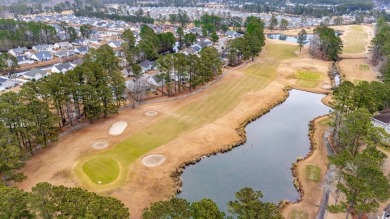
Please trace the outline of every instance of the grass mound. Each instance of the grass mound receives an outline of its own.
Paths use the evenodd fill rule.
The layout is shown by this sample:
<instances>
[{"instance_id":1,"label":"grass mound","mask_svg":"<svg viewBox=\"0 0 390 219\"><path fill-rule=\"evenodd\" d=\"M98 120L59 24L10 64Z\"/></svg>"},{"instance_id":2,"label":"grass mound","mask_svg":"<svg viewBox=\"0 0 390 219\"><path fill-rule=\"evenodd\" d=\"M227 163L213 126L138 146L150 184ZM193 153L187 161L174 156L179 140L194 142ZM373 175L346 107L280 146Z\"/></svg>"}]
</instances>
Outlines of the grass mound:
<instances>
[{"instance_id":1,"label":"grass mound","mask_svg":"<svg viewBox=\"0 0 390 219\"><path fill-rule=\"evenodd\" d=\"M118 177L119 173L119 166L117 162L113 159L108 157L97 157L99 158L94 158L90 160L89 160L83 164L83 169L84 173L88 176L91 181L97 184L107 184L112 182Z\"/></svg>"},{"instance_id":2,"label":"grass mound","mask_svg":"<svg viewBox=\"0 0 390 219\"><path fill-rule=\"evenodd\" d=\"M320 182L321 175L320 177L321 170L318 166L310 165L306 165L305 170L306 175L306 179L309 181L312 181L317 183Z\"/></svg>"},{"instance_id":3,"label":"grass mound","mask_svg":"<svg viewBox=\"0 0 390 219\"><path fill-rule=\"evenodd\" d=\"M294 209L290 211L289 216L288 218L291 219L308 219L309 216L307 212L303 210L300 210Z\"/></svg>"},{"instance_id":4,"label":"grass mound","mask_svg":"<svg viewBox=\"0 0 390 219\"><path fill-rule=\"evenodd\" d=\"M296 74L297 79L298 79L297 83L301 86L307 88L312 88L316 87L321 80L322 76L322 74L318 72L302 71L298 71Z\"/></svg>"}]
</instances>

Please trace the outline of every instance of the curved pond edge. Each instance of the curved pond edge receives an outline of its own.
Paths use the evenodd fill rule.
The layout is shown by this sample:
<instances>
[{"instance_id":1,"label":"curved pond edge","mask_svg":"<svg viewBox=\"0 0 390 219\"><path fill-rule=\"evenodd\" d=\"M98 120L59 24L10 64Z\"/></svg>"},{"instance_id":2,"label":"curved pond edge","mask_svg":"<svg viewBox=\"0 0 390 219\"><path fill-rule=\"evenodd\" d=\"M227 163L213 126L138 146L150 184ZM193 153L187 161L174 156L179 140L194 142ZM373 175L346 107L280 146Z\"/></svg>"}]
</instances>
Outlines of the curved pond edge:
<instances>
[{"instance_id":1,"label":"curved pond edge","mask_svg":"<svg viewBox=\"0 0 390 219\"><path fill-rule=\"evenodd\" d=\"M285 102L289 96L289 91L293 89L291 86L287 86L282 90L286 93L282 98L265 108L262 108L256 112L251 116L242 122L240 124L235 130L240 137L240 140L230 144L226 144L215 150L206 154L202 155L198 155L190 160L185 161L171 172L170 176L174 183L172 194L168 199L176 197L176 195L182 192L182 180L181 175L186 167L190 165L193 165L201 161L202 158L223 153L229 152L234 148L242 145L247 141L245 127L250 123L271 111L275 107ZM291 167L291 173L293 178L293 182L294 186L300 195L298 200L294 202L290 202L289 200L282 200L277 204L279 208L282 212L284 208L290 204L294 204L299 203L303 201L304 193L304 189L300 180L298 176L298 163L304 161L313 155L313 153L318 149L314 136L316 130L315 121L329 115L327 114L318 116L311 120L308 125L309 129L308 133L310 144L309 152L303 157L298 157ZM305 90L302 91L313 93L328 95L330 92L316 92ZM326 104L322 101L323 105L328 105ZM297 90L303 90L301 89L295 89Z\"/></svg>"},{"instance_id":2,"label":"curved pond edge","mask_svg":"<svg viewBox=\"0 0 390 219\"><path fill-rule=\"evenodd\" d=\"M309 130L308 134L310 143L310 146L308 154L304 157L298 157L294 163L292 163L291 170L293 178L293 182L294 186L300 194L300 198L295 202L291 202L287 200L282 200L278 205L278 206L283 212L283 208L290 204L294 204L299 203L303 201L304 193L304 189L302 185L301 179L299 178L298 171L298 164L306 160L312 156L317 149L318 151L317 143L314 137L317 128L315 124L317 120L321 119L328 116L330 114L326 114L324 115L318 116L311 120L308 125L309 126Z\"/></svg>"},{"instance_id":3,"label":"curved pond edge","mask_svg":"<svg viewBox=\"0 0 390 219\"><path fill-rule=\"evenodd\" d=\"M287 86L283 88L284 94L282 98L265 108L262 108L256 112L251 116L239 124L237 128L235 128L236 133L240 136L240 140L229 144L226 144L215 150L206 154L196 156L190 160L185 161L171 172L170 176L174 182L174 186L171 197L168 198L173 198L182 191L182 180L181 175L186 167L187 166L195 164L205 157L209 157L213 155L216 155L220 153L225 153L230 151L234 148L242 145L246 142L247 138L246 137L246 133L245 129L248 124L259 118L269 112L275 107L285 102L285 101L289 96L289 92L293 87Z\"/></svg>"}]
</instances>

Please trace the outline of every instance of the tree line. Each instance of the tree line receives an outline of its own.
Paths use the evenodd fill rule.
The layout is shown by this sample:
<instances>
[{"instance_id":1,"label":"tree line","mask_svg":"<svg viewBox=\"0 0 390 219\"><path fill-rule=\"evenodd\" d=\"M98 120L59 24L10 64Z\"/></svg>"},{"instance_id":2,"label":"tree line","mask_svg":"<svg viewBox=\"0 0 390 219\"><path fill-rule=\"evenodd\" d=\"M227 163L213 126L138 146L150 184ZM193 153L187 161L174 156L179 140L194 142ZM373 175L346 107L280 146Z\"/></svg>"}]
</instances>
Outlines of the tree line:
<instances>
[{"instance_id":1,"label":"tree line","mask_svg":"<svg viewBox=\"0 0 390 219\"><path fill-rule=\"evenodd\" d=\"M211 199L203 199L197 202L190 203L184 199L174 198L167 201L161 201L153 204L148 208L145 209L143 213L143 219L163 219L167 218L194 219L202 218L213 219L231 219L235 218L242 219L247 219L251 218L256 219L281 219L283 218L278 207L273 203L265 202L264 204L261 200L263 194L259 191L255 191L250 188L246 187L241 189L235 194L236 200L230 201L228 203L228 211L234 216L228 216L223 212L219 210L217 205Z\"/></svg>"},{"instance_id":2,"label":"tree line","mask_svg":"<svg viewBox=\"0 0 390 219\"><path fill-rule=\"evenodd\" d=\"M384 82L385 81L389 81L390 79L390 64L389 60L390 56L390 50L388 49L390 45L390 26L386 21L383 16L382 16L378 18L375 29L376 33L375 37L374 38L371 43L371 61L373 65L378 67L379 70L383 77Z\"/></svg>"},{"instance_id":3,"label":"tree line","mask_svg":"<svg viewBox=\"0 0 390 219\"><path fill-rule=\"evenodd\" d=\"M23 176L14 172L23 165L23 162L29 154L33 154L37 148L44 147L50 143L57 140L61 128L67 125L74 125L82 121L87 121L91 122L96 119L117 113L119 107L123 102L125 97L124 92L125 87L124 80L119 68L119 63L112 50L108 45L103 45L99 49L90 51L84 58L84 62L73 70L69 71L65 74L53 74L35 82L29 82L23 85L19 93L11 92L4 93L0 97L0 126L2 137L0 155L3 159L0 163L0 173L3 174L4 180L14 180L18 181L23 180Z\"/></svg>"},{"instance_id":4,"label":"tree line","mask_svg":"<svg viewBox=\"0 0 390 219\"><path fill-rule=\"evenodd\" d=\"M386 145L386 141L390 136L386 133L384 129L375 127L371 121L373 114L380 110L389 109L389 98L390 84L387 82L383 83L379 82L361 82L357 86L347 81L341 84L334 92L334 97L332 117L333 135L334 148L336 155L330 157L330 163L335 168L335 172L329 180L331 194L336 202L328 207L331 212L346 212L346 219L351 213L361 219L365 213L372 212L376 212L380 202L386 201L390 196L390 185L389 181L381 169L386 155L377 148Z\"/></svg>"},{"instance_id":5,"label":"tree line","mask_svg":"<svg viewBox=\"0 0 390 219\"><path fill-rule=\"evenodd\" d=\"M100 196L95 193L84 190L80 188L70 188L62 186L55 186L46 182L42 182L33 187L31 192L26 192L15 187L6 187L0 183L0 218L34 218L38 217L46 219L57 218L112 218L125 219L130 217L130 213L123 203L116 199L111 197ZM190 203L184 199L174 198L166 201L162 201L154 203L149 207L144 209L142 219L162 219L169 218L192 219L204 218L211 219L231 219L235 218L242 219L254 218L261 219L283 219L279 207L273 203L265 202L260 201L264 194L246 187L239 190L235 195L236 199L228 202L228 212L235 216L227 216L224 212L220 211L215 202L209 199L203 199L197 202Z\"/></svg>"},{"instance_id":6,"label":"tree line","mask_svg":"<svg viewBox=\"0 0 390 219\"><path fill-rule=\"evenodd\" d=\"M102 19L119 20L136 23L148 23L152 24L154 23L154 19L149 17L142 16L128 15L108 14L101 12L97 12L86 10L77 10L73 13L77 16L81 16L94 17Z\"/></svg>"},{"instance_id":7,"label":"tree line","mask_svg":"<svg viewBox=\"0 0 390 219\"><path fill-rule=\"evenodd\" d=\"M57 42L56 36L56 32L55 28L49 25L43 23L37 22L31 22L17 21L9 19L0 19L0 51L6 51L12 48L21 47L19 46L31 47L38 44L51 44Z\"/></svg>"},{"instance_id":8,"label":"tree line","mask_svg":"<svg viewBox=\"0 0 390 219\"><path fill-rule=\"evenodd\" d=\"M44 219L59 218L110 218L127 219L130 217L128 210L123 203L116 199L111 197L100 196L95 193L84 190L80 188L70 188L62 186L54 186L46 182L42 182L33 187L31 192L26 192L15 187L7 187L1 184L0 185L0 218L25 218L30 219L39 217Z\"/></svg>"}]
</instances>

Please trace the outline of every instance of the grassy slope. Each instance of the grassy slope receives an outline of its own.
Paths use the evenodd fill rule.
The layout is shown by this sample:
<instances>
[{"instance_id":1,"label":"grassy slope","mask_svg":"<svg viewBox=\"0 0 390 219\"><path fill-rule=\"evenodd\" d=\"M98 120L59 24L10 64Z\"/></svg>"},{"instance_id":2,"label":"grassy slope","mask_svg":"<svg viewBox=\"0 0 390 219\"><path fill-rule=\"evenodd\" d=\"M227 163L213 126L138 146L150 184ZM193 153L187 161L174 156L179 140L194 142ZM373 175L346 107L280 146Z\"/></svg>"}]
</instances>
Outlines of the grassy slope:
<instances>
[{"instance_id":1,"label":"grassy slope","mask_svg":"<svg viewBox=\"0 0 390 219\"><path fill-rule=\"evenodd\" d=\"M366 41L368 37L368 34L364 31L362 27L357 25L356 25L349 27L352 29L346 35L343 41L344 45L343 49L343 53L361 53L365 51Z\"/></svg>"},{"instance_id":2,"label":"grassy slope","mask_svg":"<svg viewBox=\"0 0 390 219\"><path fill-rule=\"evenodd\" d=\"M321 171L319 167L314 165L306 165L305 169L306 179L309 181L318 182L316 183L320 182L321 175Z\"/></svg>"},{"instance_id":3,"label":"grassy slope","mask_svg":"<svg viewBox=\"0 0 390 219\"><path fill-rule=\"evenodd\" d=\"M303 87L308 88L312 88L316 87L321 80L322 76L322 73L318 72L299 71L295 74L298 79L297 83Z\"/></svg>"},{"instance_id":4,"label":"grassy slope","mask_svg":"<svg viewBox=\"0 0 390 219\"><path fill-rule=\"evenodd\" d=\"M266 45L261 61L249 64L249 66L244 69L245 75L237 80L224 83L209 91L209 94L200 100L189 104L177 110L170 115L162 118L134 134L129 137L115 147L107 151L97 154L90 155L82 158L75 169L77 176L90 187L97 189L102 188L95 183L102 182L105 184L112 182L119 176L115 182L110 184L111 189L123 183L127 175L127 167L136 159L147 152L159 146L169 142L186 132L196 129L221 117L230 111L240 102L243 95L251 91L263 89L275 78L275 71L280 61L284 59L293 58L297 46L281 45ZM110 172L104 171L99 167L100 159L105 159L108 157L115 159L119 165L116 167L105 167L112 170ZM116 171L120 169L123 171ZM82 170L89 170L85 172Z\"/></svg>"}]
</instances>

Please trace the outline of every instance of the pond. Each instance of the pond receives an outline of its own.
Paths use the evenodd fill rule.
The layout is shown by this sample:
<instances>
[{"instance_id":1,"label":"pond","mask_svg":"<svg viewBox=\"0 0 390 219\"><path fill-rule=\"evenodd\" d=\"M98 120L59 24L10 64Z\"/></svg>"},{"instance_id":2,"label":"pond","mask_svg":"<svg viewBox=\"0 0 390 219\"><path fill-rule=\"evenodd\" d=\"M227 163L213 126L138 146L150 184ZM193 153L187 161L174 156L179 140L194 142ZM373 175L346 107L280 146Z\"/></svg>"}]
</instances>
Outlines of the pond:
<instances>
[{"instance_id":1,"label":"pond","mask_svg":"<svg viewBox=\"0 0 390 219\"><path fill-rule=\"evenodd\" d=\"M297 36L292 36L281 34L266 34L267 38L272 39L276 39L284 41L289 42L297 43ZM307 34L307 43L306 41L305 45L309 43L309 41L312 37L312 34Z\"/></svg>"},{"instance_id":2,"label":"pond","mask_svg":"<svg viewBox=\"0 0 390 219\"><path fill-rule=\"evenodd\" d=\"M183 181L182 192L177 197L186 199L191 202L200 200L203 198L209 198L215 201L221 210L227 212L227 201L235 199L234 194L240 189L244 187L250 187L256 190L261 190L264 195L262 200L277 203L281 200L285 200L296 201L300 196L293 184L293 178L290 168L295 161L297 157L305 156L309 152L310 146L308 135L308 125L311 120L318 116L328 114L329 108L321 103L321 99L325 96L296 90L292 90L287 100L282 104L274 108L268 113L251 123L245 128L247 137L246 143L226 153L202 159L199 163L187 167L182 175Z\"/></svg>"}]
</instances>

